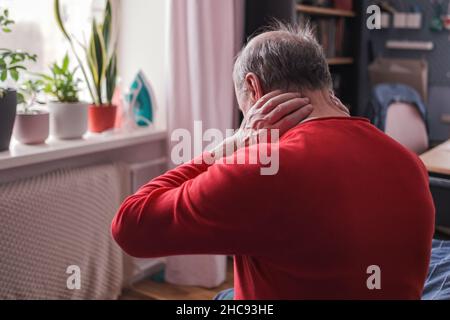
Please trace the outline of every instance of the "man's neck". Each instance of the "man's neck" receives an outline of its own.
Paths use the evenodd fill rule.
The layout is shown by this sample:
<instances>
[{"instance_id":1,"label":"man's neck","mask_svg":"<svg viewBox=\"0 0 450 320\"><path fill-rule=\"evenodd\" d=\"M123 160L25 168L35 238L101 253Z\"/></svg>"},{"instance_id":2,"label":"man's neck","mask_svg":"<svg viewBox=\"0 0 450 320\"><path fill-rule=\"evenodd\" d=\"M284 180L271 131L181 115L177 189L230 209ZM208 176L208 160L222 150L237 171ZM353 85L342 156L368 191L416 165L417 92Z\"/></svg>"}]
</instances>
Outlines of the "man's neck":
<instances>
[{"instance_id":1,"label":"man's neck","mask_svg":"<svg viewBox=\"0 0 450 320\"><path fill-rule=\"evenodd\" d=\"M337 117L349 117L350 115L347 108L336 98L333 98L332 93L326 89L321 91L308 91L304 93L304 96L310 99L310 101L314 108L314 110L310 116L304 121L320 118Z\"/></svg>"}]
</instances>

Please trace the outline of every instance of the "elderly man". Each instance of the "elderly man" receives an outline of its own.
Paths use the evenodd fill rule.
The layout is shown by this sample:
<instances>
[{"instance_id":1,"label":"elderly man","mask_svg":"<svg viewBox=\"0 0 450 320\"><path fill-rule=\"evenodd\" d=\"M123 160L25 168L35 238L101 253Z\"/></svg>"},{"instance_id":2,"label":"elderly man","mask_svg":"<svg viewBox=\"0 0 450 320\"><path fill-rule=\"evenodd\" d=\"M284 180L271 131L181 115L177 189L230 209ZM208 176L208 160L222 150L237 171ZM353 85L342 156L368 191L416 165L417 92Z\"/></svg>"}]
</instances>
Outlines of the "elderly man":
<instances>
[{"instance_id":1,"label":"elderly man","mask_svg":"<svg viewBox=\"0 0 450 320\"><path fill-rule=\"evenodd\" d=\"M246 46L237 59L234 74L237 95L240 106L246 116L241 131L206 156L221 159L224 149L234 148L235 156L246 155L259 146L245 143L252 131L266 128L279 129L281 138L278 143L279 169L276 175L262 175L258 164L234 164L223 161L212 164L196 161L181 166L152 181L124 202L112 224L112 233L119 245L130 255L138 257L153 257L186 254L218 254L235 255L235 299L420 299L428 268L434 225L434 208L428 185L427 173L418 158L361 118L351 118L346 108L335 98L330 90L332 81L323 51L308 28L281 28L259 35Z\"/></svg>"}]
</instances>

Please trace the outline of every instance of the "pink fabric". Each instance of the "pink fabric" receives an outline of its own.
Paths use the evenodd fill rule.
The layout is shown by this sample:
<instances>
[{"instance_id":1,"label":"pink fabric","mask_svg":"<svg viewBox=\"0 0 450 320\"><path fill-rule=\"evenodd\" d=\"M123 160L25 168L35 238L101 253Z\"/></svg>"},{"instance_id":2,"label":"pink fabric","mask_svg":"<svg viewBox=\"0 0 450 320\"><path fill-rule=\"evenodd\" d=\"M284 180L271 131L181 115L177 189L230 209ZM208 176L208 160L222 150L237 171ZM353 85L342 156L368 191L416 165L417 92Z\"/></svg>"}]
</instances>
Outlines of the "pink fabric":
<instances>
[{"instance_id":1,"label":"pink fabric","mask_svg":"<svg viewBox=\"0 0 450 320\"><path fill-rule=\"evenodd\" d=\"M428 149L428 138L426 126L422 118L416 108L410 104L398 102L400 103L395 103L389 107L386 122L386 134L393 138L406 147L417 154L421 154Z\"/></svg>"},{"instance_id":2,"label":"pink fabric","mask_svg":"<svg viewBox=\"0 0 450 320\"><path fill-rule=\"evenodd\" d=\"M235 107L234 89L232 79L232 72L235 56L238 50L237 43L241 43L243 32L243 0L225 1L195 0L170 0L169 32L168 87L167 96L168 126L169 132L179 128L187 129L192 132L194 121L203 120L204 131L210 128L225 130L233 127L233 111Z\"/></svg>"},{"instance_id":3,"label":"pink fabric","mask_svg":"<svg viewBox=\"0 0 450 320\"><path fill-rule=\"evenodd\" d=\"M236 110L232 73L234 58L242 42L244 0L213 1L209 0L169 0L169 37L168 41L169 49L167 88L168 131L172 132L176 129L186 129L193 134L194 121L202 121L203 131L211 128L218 129L225 133L226 129L234 128L235 108ZM213 256L204 256L200 257L172 257L167 259L166 280L173 283L211 287L216 286L225 280L225 271L226 261L225 257Z\"/></svg>"}]
</instances>

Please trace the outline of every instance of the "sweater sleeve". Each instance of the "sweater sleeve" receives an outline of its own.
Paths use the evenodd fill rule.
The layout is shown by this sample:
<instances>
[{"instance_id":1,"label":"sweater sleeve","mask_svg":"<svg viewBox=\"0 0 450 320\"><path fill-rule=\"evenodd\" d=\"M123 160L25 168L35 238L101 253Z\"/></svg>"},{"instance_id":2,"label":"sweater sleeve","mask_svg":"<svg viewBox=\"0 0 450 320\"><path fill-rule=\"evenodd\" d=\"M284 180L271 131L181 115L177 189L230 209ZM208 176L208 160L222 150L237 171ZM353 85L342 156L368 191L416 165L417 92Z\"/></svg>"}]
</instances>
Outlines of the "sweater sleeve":
<instances>
[{"instance_id":1,"label":"sweater sleeve","mask_svg":"<svg viewBox=\"0 0 450 320\"><path fill-rule=\"evenodd\" d=\"M230 255L247 254L257 254L261 247L261 243L271 236L263 231L267 229L267 218L272 201L265 201L272 190L263 183L258 183L257 179L265 179L260 174L260 167L256 165L235 165L219 164L209 165L192 161L173 170L155 179L144 186L134 195L125 200L112 223L112 233L114 238L124 251L132 256L146 258L165 256L191 254L226 254ZM261 187L255 190L255 184ZM252 188L252 192L245 192Z\"/></svg>"}]
</instances>

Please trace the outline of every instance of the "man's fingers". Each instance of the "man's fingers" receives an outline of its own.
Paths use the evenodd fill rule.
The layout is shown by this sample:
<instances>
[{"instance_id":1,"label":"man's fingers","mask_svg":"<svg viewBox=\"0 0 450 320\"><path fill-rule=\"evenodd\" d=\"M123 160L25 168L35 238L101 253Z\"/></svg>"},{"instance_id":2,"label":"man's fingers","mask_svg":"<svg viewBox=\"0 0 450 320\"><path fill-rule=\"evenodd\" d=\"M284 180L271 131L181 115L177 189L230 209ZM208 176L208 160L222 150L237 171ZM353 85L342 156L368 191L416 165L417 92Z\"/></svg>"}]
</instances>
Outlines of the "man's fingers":
<instances>
[{"instance_id":1,"label":"man's fingers","mask_svg":"<svg viewBox=\"0 0 450 320\"><path fill-rule=\"evenodd\" d=\"M281 94L283 92L280 90L276 90L267 94L257 101L257 102L254 107L255 109L259 109L261 108L269 101L273 98Z\"/></svg>"},{"instance_id":2,"label":"man's fingers","mask_svg":"<svg viewBox=\"0 0 450 320\"><path fill-rule=\"evenodd\" d=\"M273 126L275 128L279 128L280 132L280 136L281 136L285 133L291 129L295 127L301 122L307 118L313 111L313 106L309 104L309 105L303 107L285 117Z\"/></svg>"},{"instance_id":3,"label":"man's fingers","mask_svg":"<svg viewBox=\"0 0 450 320\"><path fill-rule=\"evenodd\" d=\"M274 108L266 117L267 120L269 124L274 124L276 123L286 116L294 112L303 107L307 106L310 102L311 101L307 98L295 98L283 103Z\"/></svg>"},{"instance_id":4,"label":"man's fingers","mask_svg":"<svg viewBox=\"0 0 450 320\"><path fill-rule=\"evenodd\" d=\"M268 114L274 110L275 108L284 103L290 100L298 98L302 98L300 93L285 93L279 95L272 98L263 106L261 110L262 114Z\"/></svg>"}]
</instances>

